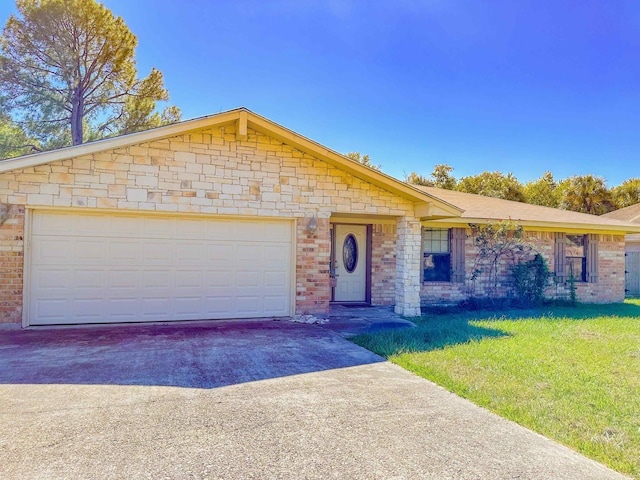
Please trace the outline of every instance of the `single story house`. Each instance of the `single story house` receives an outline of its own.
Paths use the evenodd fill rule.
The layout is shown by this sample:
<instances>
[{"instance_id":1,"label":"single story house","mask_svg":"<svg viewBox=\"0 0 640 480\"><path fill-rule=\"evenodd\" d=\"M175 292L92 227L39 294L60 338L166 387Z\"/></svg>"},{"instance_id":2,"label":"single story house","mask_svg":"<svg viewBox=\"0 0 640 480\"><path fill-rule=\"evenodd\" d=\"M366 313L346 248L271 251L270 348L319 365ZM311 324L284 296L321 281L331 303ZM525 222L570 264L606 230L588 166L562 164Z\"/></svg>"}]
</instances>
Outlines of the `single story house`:
<instances>
[{"instance_id":1,"label":"single story house","mask_svg":"<svg viewBox=\"0 0 640 480\"><path fill-rule=\"evenodd\" d=\"M626 289L627 295L634 296L640 296L640 234L626 234L625 241L625 251ZM632 205L603 215L603 217L636 224L640 224L640 203Z\"/></svg>"},{"instance_id":2,"label":"single story house","mask_svg":"<svg viewBox=\"0 0 640 480\"><path fill-rule=\"evenodd\" d=\"M294 316L298 314L326 314L332 301L394 306L399 315L418 316L422 303L450 303L471 294L467 288L474 248L472 225L509 218L520 223L548 259L563 287L569 263L581 269L577 292L582 301L617 302L624 298L624 234L640 231L640 226L610 219L429 188L418 188L369 168L246 109L242 108L142 132L8 160L0 161L0 321L34 325Z\"/></svg>"}]
</instances>

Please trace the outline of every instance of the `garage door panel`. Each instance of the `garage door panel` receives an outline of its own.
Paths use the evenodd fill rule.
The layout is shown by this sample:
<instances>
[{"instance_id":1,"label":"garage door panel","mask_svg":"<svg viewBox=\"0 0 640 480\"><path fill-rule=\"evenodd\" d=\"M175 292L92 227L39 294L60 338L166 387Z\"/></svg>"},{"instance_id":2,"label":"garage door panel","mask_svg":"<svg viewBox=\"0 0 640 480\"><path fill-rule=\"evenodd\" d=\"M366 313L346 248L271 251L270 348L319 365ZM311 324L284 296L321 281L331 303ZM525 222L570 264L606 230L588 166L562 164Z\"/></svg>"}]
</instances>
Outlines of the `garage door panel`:
<instances>
[{"instance_id":1,"label":"garage door panel","mask_svg":"<svg viewBox=\"0 0 640 480\"><path fill-rule=\"evenodd\" d=\"M141 241L135 240L116 239L111 240L109 243L109 265L130 265L133 263L139 263L142 256L143 245Z\"/></svg>"},{"instance_id":2,"label":"garage door panel","mask_svg":"<svg viewBox=\"0 0 640 480\"><path fill-rule=\"evenodd\" d=\"M168 241L154 240L148 240L144 245L142 257L142 262L147 265L167 265L175 263L175 247L174 243Z\"/></svg>"},{"instance_id":3,"label":"garage door panel","mask_svg":"<svg viewBox=\"0 0 640 480\"><path fill-rule=\"evenodd\" d=\"M288 298L280 295L274 296L264 296L264 309L266 314L273 315L278 315L278 312L280 312L287 307Z\"/></svg>"},{"instance_id":4,"label":"garage door panel","mask_svg":"<svg viewBox=\"0 0 640 480\"><path fill-rule=\"evenodd\" d=\"M144 318L146 318L162 320L171 318L173 311L172 303L173 299L168 298L165 296L151 296L140 299L144 308L142 313Z\"/></svg>"},{"instance_id":5,"label":"garage door panel","mask_svg":"<svg viewBox=\"0 0 640 480\"><path fill-rule=\"evenodd\" d=\"M74 250L69 248L68 240L63 238L52 236L44 236L37 238L33 238L32 247L32 257L34 261L41 265L50 264L65 264L73 262L73 256Z\"/></svg>"},{"instance_id":6,"label":"garage door panel","mask_svg":"<svg viewBox=\"0 0 640 480\"><path fill-rule=\"evenodd\" d=\"M259 287L262 282L262 276L260 271L256 270L249 270L245 271L241 271L237 272L235 286L240 287Z\"/></svg>"},{"instance_id":7,"label":"garage door panel","mask_svg":"<svg viewBox=\"0 0 640 480\"><path fill-rule=\"evenodd\" d=\"M290 276L292 256L291 237L291 223L286 221L252 221L227 219L164 217L148 215L129 215L34 211L32 218L28 311L28 323L33 324L54 324L147 321L283 316L290 314L292 280Z\"/></svg>"},{"instance_id":8,"label":"garage door panel","mask_svg":"<svg viewBox=\"0 0 640 480\"><path fill-rule=\"evenodd\" d=\"M142 224L138 216L121 215L119 216L107 216L106 219L108 226L109 235L116 237L123 237L134 238L142 235L143 231Z\"/></svg>"},{"instance_id":9,"label":"garage door panel","mask_svg":"<svg viewBox=\"0 0 640 480\"><path fill-rule=\"evenodd\" d=\"M102 298L94 296L95 294L85 298L76 298L71 302L73 306L73 313L75 318L88 319L86 320L95 319L101 319L104 315L106 301Z\"/></svg>"},{"instance_id":10,"label":"garage door panel","mask_svg":"<svg viewBox=\"0 0 640 480\"><path fill-rule=\"evenodd\" d=\"M160 289L167 290L173 286L173 272L168 269L149 269L141 272L141 287L146 291L151 291Z\"/></svg>"},{"instance_id":11,"label":"garage door panel","mask_svg":"<svg viewBox=\"0 0 640 480\"><path fill-rule=\"evenodd\" d=\"M232 264L235 257L233 244L228 243L226 244L219 243L219 240L215 240L210 244L206 245L207 250L206 259L209 262L217 262L223 264Z\"/></svg>"},{"instance_id":12,"label":"garage door panel","mask_svg":"<svg viewBox=\"0 0 640 480\"><path fill-rule=\"evenodd\" d=\"M138 270L132 269L120 269L111 267L109 271L106 272L108 279L108 288L117 292L124 291L131 291L137 289L138 285Z\"/></svg>"},{"instance_id":13,"label":"garage door panel","mask_svg":"<svg viewBox=\"0 0 640 480\"><path fill-rule=\"evenodd\" d=\"M235 281L235 272L229 269L225 270L220 269L222 270L210 271L205 272L205 280L204 284L205 288L209 289L220 288L226 288L230 285L233 285Z\"/></svg>"},{"instance_id":14,"label":"garage door panel","mask_svg":"<svg viewBox=\"0 0 640 480\"><path fill-rule=\"evenodd\" d=\"M57 290L66 292L70 288L73 283L73 277L67 269L59 267L51 267L44 265L32 278L32 283L41 291L46 291L53 292Z\"/></svg>"},{"instance_id":15,"label":"garage door panel","mask_svg":"<svg viewBox=\"0 0 640 480\"><path fill-rule=\"evenodd\" d=\"M232 307L234 303L232 297L228 295L207 295L204 300L205 304L205 311L209 318L234 318L234 312Z\"/></svg>"},{"instance_id":16,"label":"garage door panel","mask_svg":"<svg viewBox=\"0 0 640 480\"><path fill-rule=\"evenodd\" d=\"M186 239L201 240L207 238L207 232L206 223L198 219L180 219L179 222L179 226L180 236Z\"/></svg>"},{"instance_id":17,"label":"garage door panel","mask_svg":"<svg viewBox=\"0 0 640 480\"><path fill-rule=\"evenodd\" d=\"M72 217L64 213L54 212L49 212L48 215L43 215L35 216L33 220L33 226L34 232L45 232L49 235L68 235L72 230L71 225L72 221Z\"/></svg>"},{"instance_id":18,"label":"garage door panel","mask_svg":"<svg viewBox=\"0 0 640 480\"><path fill-rule=\"evenodd\" d=\"M52 324L67 323L68 315L68 300L60 298L57 299L51 298L47 299L40 299L32 304L34 320L30 322L33 325L43 325Z\"/></svg>"},{"instance_id":19,"label":"garage door panel","mask_svg":"<svg viewBox=\"0 0 640 480\"><path fill-rule=\"evenodd\" d=\"M176 245L175 249L176 253L176 260L178 264L201 265L206 256L207 246L203 241L190 241L183 244Z\"/></svg>"},{"instance_id":20,"label":"garage door panel","mask_svg":"<svg viewBox=\"0 0 640 480\"><path fill-rule=\"evenodd\" d=\"M235 297L236 303L236 309L237 314L244 316L259 316L263 310L262 299L259 295L252 296L248 295L239 295Z\"/></svg>"},{"instance_id":21,"label":"garage door panel","mask_svg":"<svg viewBox=\"0 0 640 480\"><path fill-rule=\"evenodd\" d=\"M73 282L77 289L81 291L91 289L103 292L107 289L108 283L108 273L106 276L104 271L99 269L85 269L81 270L76 270L73 274Z\"/></svg>"},{"instance_id":22,"label":"garage door panel","mask_svg":"<svg viewBox=\"0 0 640 480\"><path fill-rule=\"evenodd\" d=\"M140 298L136 297L123 297L117 298L110 298L106 300L105 310L109 313L109 317L117 321L127 321L132 320L136 317L132 314L140 302Z\"/></svg>"},{"instance_id":23,"label":"garage door panel","mask_svg":"<svg viewBox=\"0 0 640 480\"><path fill-rule=\"evenodd\" d=\"M200 270L180 270L175 272L175 286L176 290L186 290L202 289L204 282L204 272Z\"/></svg>"},{"instance_id":24,"label":"garage door panel","mask_svg":"<svg viewBox=\"0 0 640 480\"><path fill-rule=\"evenodd\" d=\"M290 253L286 245L265 245L264 248L264 256L266 260L270 263L274 263L285 264Z\"/></svg>"},{"instance_id":25,"label":"garage door panel","mask_svg":"<svg viewBox=\"0 0 640 480\"><path fill-rule=\"evenodd\" d=\"M104 241L97 238L86 238L74 242L73 259L74 264L91 265L105 265L105 263L108 258L108 251L110 250L104 248Z\"/></svg>"},{"instance_id":26,"label":"garage door panel","mask_svg":"<svg viewBox=\"0 0 640 480\"><path fill-rule=\"evenodd\" d=\"M264 225L263 238L268 241L277 242L289 242L291 233L288 225L281 223L269 223Z\"/></svg>"},{"instance_id":27,"label":"garage door panel","mask_svg":"<svg viewBox=\"0 0 640 480\"><path fill-rule=\"evenodd\" d=\"M141 233L143 237L155 239L162 238L177 238L177 233L176 229L177 223L177 219L170 217L160 217L148 216L143 218L143 230Z\"/></svg>"},{"instance_id":28,"label":"garage door panel","mask_svg":"<svg viewBox=\"0 0 640 480\"><path fill-rule=\"evenodd\" d=\"M265 271L264 274L264 279L265 287L269 288L275 288L279 289L288 285L288 272L278 271Z\"/></svg>"},{"instance_id":29,"label":"garage door panel","mask_svg":"<svg viewBox=\"0 0 640 480\"><path fill-rule=\"evenodd\" d=\"M213 240L222 240L226 241L230 238L236 238L235 231L235 225L233 221L229 220L220 220L215 222L211 222L206 225L206 238Z\"/></svg>"}]
</instances>

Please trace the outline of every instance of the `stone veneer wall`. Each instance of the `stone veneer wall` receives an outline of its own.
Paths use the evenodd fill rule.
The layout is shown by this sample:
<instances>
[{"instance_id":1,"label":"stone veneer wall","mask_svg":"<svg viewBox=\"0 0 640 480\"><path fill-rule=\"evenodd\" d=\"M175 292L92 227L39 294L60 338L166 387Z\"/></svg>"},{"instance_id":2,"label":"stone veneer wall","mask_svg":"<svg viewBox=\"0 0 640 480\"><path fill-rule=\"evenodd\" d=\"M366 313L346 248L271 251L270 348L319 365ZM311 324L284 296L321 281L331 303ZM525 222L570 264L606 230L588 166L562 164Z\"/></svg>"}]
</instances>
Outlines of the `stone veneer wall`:
<instances>
[{"instance_id":1,"label":"stone veneer wall","mask_svg":"<svg viewBox=\"0 0 640 480\"><path fill-rule=\"evenodd\" d=\"M605 303L620 302L624 300L625 279L624 266L624 235L599 235L599 277L597 283L576 282L576 293L579 301L589 303ZM489 290L489 286L480 280L473 282L469 279L475 267L476 251L471 230L467 228L467 238L465 244L465 260L467 275L467 280L463 283L437 282L423 282L421 286L421 304L426 305L447 305L456 304L472 296L479 297L485 297ZM546 258L550 271L554 268L554 232L525 232L526 240L532 244ZM569 285L552 283L546 293L548 297L564 299L569 298ZM500 271L503 285L508 275L508 265L503 264ZM511 293L506 287L497 292L497 296L504 297Z\"/></svg>"},{"instance_id":2,"label":"stone veneer wall","mask_svg":"<svg viewBox=\"0 0 640 480\"><path fill-rule=\"evenodd\" d=\"M420 266L422 254L421 249L421 225L418 219L408 216L397 220L396 260L395 293L395 312L403 316L411 317L420 315L420 291L421 285Z\"/></svg>"},{"instance_id":3,"label":"stone veneer wall","mask_svg":"<svg viewBox=\"0 0 640 480\"><path fill-rule=\"evenodd\" d=\"M325 313L328 308L328 228L325 224L333 212L384 215L400 218L413 213L412 203L259 132L249 129L247 140L237 141L234 125L227 125L156 141L32 167L0 174L0 202L24 212L24 206L90 208L150 212L197 213L209 215L245 215L303 219L306 215L315 214L320 221L318 231L310 243L310 237L298 227L297 276L297 311L308 313ZM15 322L20 320L22 304L22 263L23 253L22 224L9 221L0 227L1 265L0 276L3 282L11 281L10 288L2 289L2 322ZM307 256L315 252L321 255L314 261L309 261ZM388 299L388 293L375 293Z\"/></svg>"},{"instance_id":4,"label":"stone veneer wall","mask_svg":"<svg viewBox=\"0 0 640 480\"><path fill-rule=\"evenodd\" d=\"M391 224L373 224L372 229L371 294L371 303L374 305L393 305L395 302L395 283L396 261L396 226Z\"/></svg>"}]
</instances>

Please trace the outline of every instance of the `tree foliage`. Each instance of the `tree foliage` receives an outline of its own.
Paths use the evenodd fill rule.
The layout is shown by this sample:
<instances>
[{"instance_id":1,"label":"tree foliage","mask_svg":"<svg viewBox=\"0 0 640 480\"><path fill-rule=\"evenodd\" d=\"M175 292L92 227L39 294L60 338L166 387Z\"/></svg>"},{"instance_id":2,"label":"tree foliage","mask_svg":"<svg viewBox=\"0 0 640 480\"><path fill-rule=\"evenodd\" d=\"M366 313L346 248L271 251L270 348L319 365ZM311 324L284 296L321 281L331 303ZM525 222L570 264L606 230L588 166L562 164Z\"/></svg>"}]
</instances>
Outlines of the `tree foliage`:
<instances>
[{"instance_id":1,"label":"tree foliage","mask_svg":"<svg viewBox=\"0 0 640 480\"><path fill-rule=\"evenodd\" d=\"M437 164L430 175L431 179L421 176L414 172L411 172L406 178L407 183L418 185L434 187L453 190L457 187L457 179L450 173L454 170L452 167L446 164Z\"/></svg>"},{"instance_id":2,"label":"tree foliage","mask_svg":"<svg viewBox=\"0 0 640 480\"><path fill-rule=\"evenodd\" d=\"M345 156L363 165L376 170L381 171L381 165L377 165L372 163L368 154L363 155L359 152L350 152L345 154Z\"/></svg>"},{"instance_id":3,"label":"tree foliage","mask_svg":"<svg viewBox=\"0 0 640 480\"><path fill-rule=\"evenodd\" d=\"M548 170L539 178L522 185L511 172L505 175L500 172L483 172L477 175L464 177L458 180L451 174L454 168L445 164L437 164L428 178L413 172L405 177L408 183L459 191L526 203L599 215L640 202L640 178L632 178L609 190L604 179L593 175L577 175L558 181L554 177Z\"/></svg>"},{"instance_id":4,"label":"tree foliage","mask_svg":"<svg viewBox=\"0 0 640 480\"><path fill-rule=\"evenodd\" d=\"M37 138L43 146L56 146L60 143L76 145L85 142L85 131L89 130L94 138L143 130L179 120L181 112L175 107L170 107L160 114L156 110L156 102L169 100L168 91L164 88L162 72L154 68L146 78L138 79L134 55L138 39L128 28L121 17L115 17L110 10L94 0L17 0L18 16L10 15L0 38L0 93L4 101L3 109L22 127L27 135Z\"/></svg>"},{"instance_id":5,"label":"tree foliage","mask_svg":"<svg viewBox=\"0 0 640 480\"><path fill-rule=\"evenodd\" d=\"M598 215L614 210L611 193L607 188L605 180L601 177L597 177L593 175L576 175L562 182L561 189L561 197L560 206L565 209L573 211Z\"/></svg>"},{"instance_id":6,"label":"tree foliage","mask_svg":"<svg viewBox=\"0 0 640 480\"><path fill-rule=\"evenodd\" d=\"M0 158L9 158L28 154L40 151L41 147L37 141L28 137L28 136L21 127L13 122L8 116L0 115Z\"/></svg>"},{"instance_id":7,"label":"tree foliage","mask_svg":"<svg viewBox=\"0 0 640 480\"><path fill-rule=\"evenodd\" d=\"M524 189L521 183L510 172L506 175L496 171L497 172L484 172L478 175L463 177L457 185L456 190L463 192L476 194L508 200L523 202L525 201Z\"/></svg>"},{"instance_id":8,"label":"tree foliage","mask_svg":"<svg viewBox=\"0 0 640 480\"><path fill-rule=\"evenodd\" d=\"M524 194L526 203L555 208L557 208L559 204L558 194L559 195L558 185L550 171L546 171L539 179L527 182L524 186Z\"/></svg>"},{"instance_id":9,"label":"tree foliage","mask_svg":"<svg viewBox=\"0 0 640 480\"><path fill-rule=\"evenodd\" d=\"M640 178L632 178L625 181L620 185L612 189L613 202L617 208L622 208L639 203L640 203Z\"/></svg>"}]
</instances>

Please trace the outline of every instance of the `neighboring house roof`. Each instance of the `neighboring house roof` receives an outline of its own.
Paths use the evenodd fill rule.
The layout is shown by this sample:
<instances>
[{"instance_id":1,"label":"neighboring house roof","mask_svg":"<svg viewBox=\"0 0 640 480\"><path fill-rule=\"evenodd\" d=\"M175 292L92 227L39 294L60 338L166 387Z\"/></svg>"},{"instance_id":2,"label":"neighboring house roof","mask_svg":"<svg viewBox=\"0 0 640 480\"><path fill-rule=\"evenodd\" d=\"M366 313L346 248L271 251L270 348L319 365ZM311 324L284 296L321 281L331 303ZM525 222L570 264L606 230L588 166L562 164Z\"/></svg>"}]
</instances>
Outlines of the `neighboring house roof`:
<instances>
[{"instance_id":1,"label":"neighboring house roof","mask_svg":"<svg viewBox=\"0 0 640 480\"><path fill-rule=\"evenodd\" d=\"M318 158L359 178L402 197L424 206L422 210L436 216L443 217L460 216L461 210L410 185L381 172L366 166L257 114L241 106L241 108L160 127L145 131L30 155L0 161L0 173L13 170L41 165L53 162L154 141L208 128L232 124L237 124L237 139L246 140L248 127L277 139L288 145Z\"/></svg>"},{"instance_id":2,"label":"neighboring house roof","mask_svg":"<svg viewBox=\"0 0 640 480\"><path fill-rule=\"evenodd\" d=\"M602 215L602 217L628 222L640 224L640 203L639 203ZM640 234L630 234L632 235L627 235L626 240L628 242L636 243L640 243Z\"/></svg>"},{"instance_id":3,"label":"neighboring house roof","mask_svg":"<svg viewBox=\"0 0 640 480\"><path fill-rule=\"evenodd\" d=\"M581 230L623 232L640 232L640 226L628 222L582 213L535 205L449 190L432 187L419 186L418 188L463 210L461 218L436 220L436 222L444 223L453 221L457 223L479 223L496 222L509 219L525 226L566 230L570 229Z\"/></svg>"}]
</instances>

